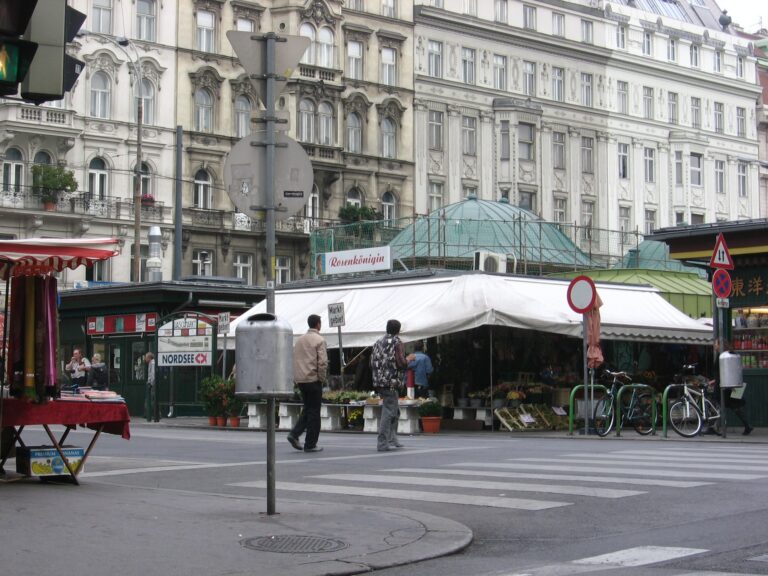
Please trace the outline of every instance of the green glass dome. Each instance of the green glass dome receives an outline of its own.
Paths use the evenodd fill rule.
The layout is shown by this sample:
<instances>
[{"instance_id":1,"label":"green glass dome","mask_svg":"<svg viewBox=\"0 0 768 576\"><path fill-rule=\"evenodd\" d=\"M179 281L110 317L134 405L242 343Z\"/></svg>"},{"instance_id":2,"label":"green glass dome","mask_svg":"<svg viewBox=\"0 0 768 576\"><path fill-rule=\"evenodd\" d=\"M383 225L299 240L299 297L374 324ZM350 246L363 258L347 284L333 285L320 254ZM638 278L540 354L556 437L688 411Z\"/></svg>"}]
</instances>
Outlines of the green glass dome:
<instances>
[{"instance_id":1,"label":"green glass dome","mask_svg":"<svg viewBox=\"0 0 768 576\"><path fill-rule=\"evenodd\" d=\"M592 261L567 237L556 223L546 222L528 210L511 205L506 198L496 201L479 200L474 194L463 200L434 211L428 216L420 218L397 234L389 244L393 258L460 259L473 259L476 251L485 251L501 254L520 262L547 265L589 267L593 265Z\"/></svg>"}]
</instances>

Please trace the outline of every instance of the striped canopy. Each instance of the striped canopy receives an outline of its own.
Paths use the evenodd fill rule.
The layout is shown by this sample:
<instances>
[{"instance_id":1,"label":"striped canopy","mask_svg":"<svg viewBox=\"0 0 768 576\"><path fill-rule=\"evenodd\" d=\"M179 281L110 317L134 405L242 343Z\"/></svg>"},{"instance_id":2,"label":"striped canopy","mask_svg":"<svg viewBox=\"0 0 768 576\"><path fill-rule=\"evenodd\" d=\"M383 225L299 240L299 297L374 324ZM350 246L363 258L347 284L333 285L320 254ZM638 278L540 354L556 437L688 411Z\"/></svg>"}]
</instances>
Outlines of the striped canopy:
<instances>
[{"instance_id":1,"label":"striped canopy","mask_svg":"<svg viewBox=\"0 0 768 576\"><path fill-rule=\"evenodd\" d=\"M33 238L20 240L0 240L0 278L5 280L10 276L45 274L62 271L66 268L74 269L82 265L91 266L94 262L108 259L119 253L118 239L113 238L63 239Z\"/></svg>"}]
</instances>

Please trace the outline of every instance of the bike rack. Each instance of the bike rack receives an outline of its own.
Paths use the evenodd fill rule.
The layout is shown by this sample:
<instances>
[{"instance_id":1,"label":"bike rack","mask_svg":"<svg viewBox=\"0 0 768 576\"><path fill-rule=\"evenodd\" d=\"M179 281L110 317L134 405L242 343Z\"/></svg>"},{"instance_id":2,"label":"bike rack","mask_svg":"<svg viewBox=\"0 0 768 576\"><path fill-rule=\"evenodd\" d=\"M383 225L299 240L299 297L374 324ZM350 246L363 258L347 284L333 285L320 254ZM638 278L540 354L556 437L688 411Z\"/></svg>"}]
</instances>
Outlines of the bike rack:
<instances>
[{"instance_id":1,"label":"bike rack","mask_svg":"<svg viewBox=\"0 0 768 576\"><path fill-rule=\"evenodd\" d=\"M573 431L575 415L574 410L574 403L576 392L586 387L584 384L579 384L574 386L570 394L569 403L569 435L573 435ZM607 387L603 385L599 384L593 384L594 389L598 389L605 393L609 392L608 391Z\"/></svg>"},{"instance_id":2,"label":"bike rack","mask_svg":"<svg viewBox=\"0 0 768 576\"><path fill-rule=\"evenodd\" d=\"M656 428L657 411L656 404L656 392L654 388L646 384L636 383L622 385L619 389L616 396L616 407L615 407L617 416L616 425L616 436L619 437L621 433L622 424L621 403L621 399L623 392L627 389L646 389L650 391L653 399L652 408L652 432L655 436Z\"/></svg>"},{"instance_id":3,"label":"bike rack","mask_svg":"<svg viewBox=\"0 0 768 576\"><path fill-rule=\"evenodd\" d=\"M668 396L671 389L676 388L682 388L686 385L682 384L669 384L665 389L662 395L662 405L663 415L662 420L663 424L662 429L662 434L665 439L667 437L668 417Z\"/></svg>"}]
</instances>

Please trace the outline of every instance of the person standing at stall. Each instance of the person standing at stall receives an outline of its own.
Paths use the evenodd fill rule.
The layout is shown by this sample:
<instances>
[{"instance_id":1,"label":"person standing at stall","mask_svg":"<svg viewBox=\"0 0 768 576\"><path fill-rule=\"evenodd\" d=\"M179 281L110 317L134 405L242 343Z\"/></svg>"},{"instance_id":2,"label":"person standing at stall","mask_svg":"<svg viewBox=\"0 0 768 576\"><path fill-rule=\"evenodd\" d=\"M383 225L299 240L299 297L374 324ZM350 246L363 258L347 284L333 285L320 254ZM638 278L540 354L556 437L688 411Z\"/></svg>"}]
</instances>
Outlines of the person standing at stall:
<instances>
[{"instance_id":1,"label":"person standing at stall","mask_svg":"<svg viewBox=\"0 0 768 576\"><path fill-rule=\"evenodd\" d=\"M377 450L382 452L403 446L397 439L397 430L399 409L398 405L400 388L403 381L403 372L408 362L404 354L404 346L399 336L401 324L398 320L392 319L387 322L385 335L374 344L371 356L371 365L374 388L382 399L382 404L377 441Z\"/></svg>"},{"instance_id":2,"label":"person standing at stall","mask_svg":"<svg viewBox=\"0 0 768 576\"><path fill-rule=\"evenodd\" d=\"M288 442L297 450L302 450L306 452L319 452L323 450L317 443L320 431L320 414L322 399L322 389L325 382L328 362L326 342L319 332L321 325L321 317L312 313L307 320L309 330L295 341L293 357L293 366L294 378L300 390L303 402L303 408L300 416L296 424L287 437ZM306 432L305 442L302 448L299 438Z\"/></svg>"},{"instance_id":3,"label":"person standing at stall","mask_svg":"<svg viewBox=\"0 0 768 576\"><path fill-rule=\"evenodd\" d=\"M82 356L82 351L78 348L74 348L71 360L66 367L67 372L69 373L71 378L72 390L76 392L79 390L80 386L85 386L91 366L90 361L86 358Z\"/></svg>"},{"instance_id":4,"label":"person standing at stall","mask_svg":"<svg viewBox=\"0 0 768 576\"><path fill-rule=\"evenodd\" d=\"M423 341L419 340L414 345L414 353L408 356L413 359L408 362L407 368L414 371L415 395L418 398L425 398L429 396L429 376L433 371L433 367L430 357L424 353L424 346Z\"/></svg>"},{"instance_id":5,"label":"person standing at stall","mask_svg":"<svg viewBox=\"0 0 768 576\"><path fill-rule=\"evenodd\" d=\"M154 422L159 422L159 407L157 403L156 376L154 354L151 352L147 352L144 357L144 361L147 366L146 393L145 394L145 416L147 421L151 422L154 417Z\"/></svg>"}]
</instances>

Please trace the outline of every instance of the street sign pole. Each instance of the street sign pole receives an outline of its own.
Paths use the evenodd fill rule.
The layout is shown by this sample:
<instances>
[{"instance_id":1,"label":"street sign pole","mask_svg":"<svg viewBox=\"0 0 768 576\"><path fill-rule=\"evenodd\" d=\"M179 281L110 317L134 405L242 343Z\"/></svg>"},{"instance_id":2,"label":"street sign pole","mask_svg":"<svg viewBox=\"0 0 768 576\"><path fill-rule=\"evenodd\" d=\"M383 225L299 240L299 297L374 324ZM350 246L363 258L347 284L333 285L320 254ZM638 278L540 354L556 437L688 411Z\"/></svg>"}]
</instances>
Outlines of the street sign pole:
<instances>
[{"instance_id":1,"label":"street sign pole","mask_svg":"<svg viewBox=\"0 0 768 576\"><path fill-rule=\"evenodd\" d=\"M274 33L267 33L265 37L266 41L266 97L264 102L266 109L266 168L265 172L266 218L267 268L266 285L267 312L271 314L275 313L274 272L275 243L274 183L275 137L275 45L277 38ZM272 516L276 513L275 436L274 414L275 410L275 398L271 395L267 400L267 412L273 417L268 421L267 442L267 514Z\"/></svg>"}]
</instances>

